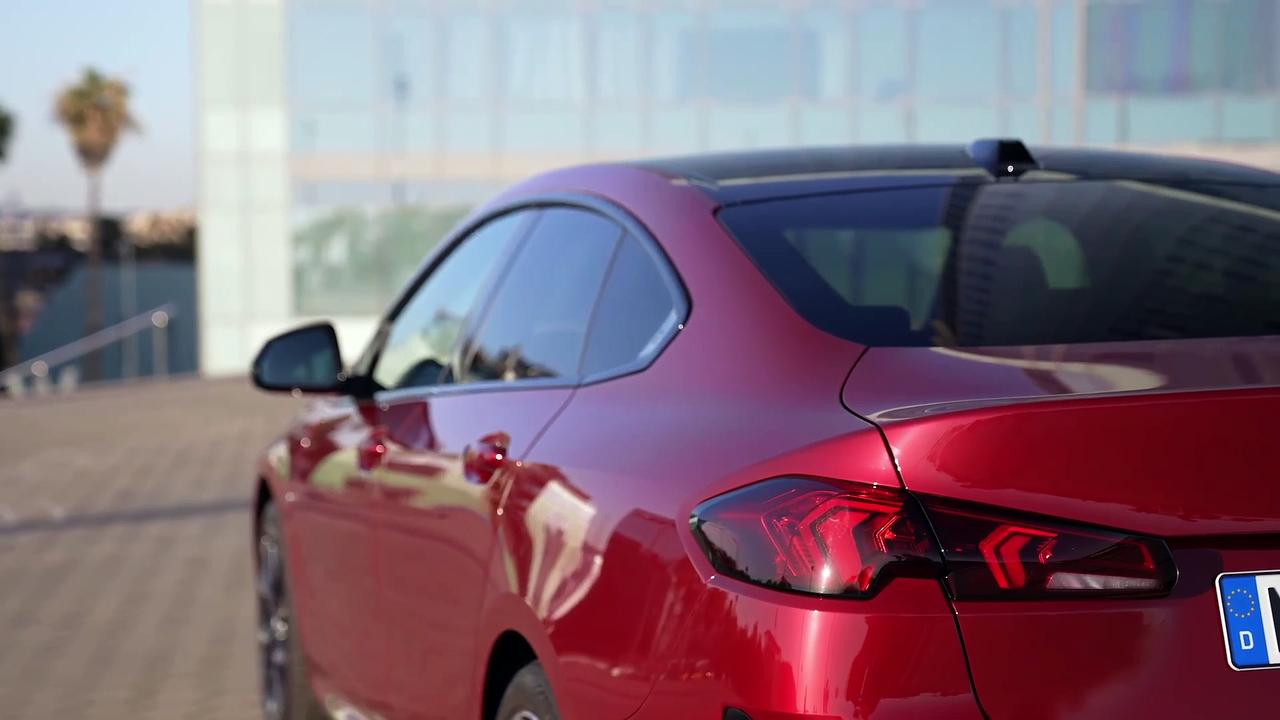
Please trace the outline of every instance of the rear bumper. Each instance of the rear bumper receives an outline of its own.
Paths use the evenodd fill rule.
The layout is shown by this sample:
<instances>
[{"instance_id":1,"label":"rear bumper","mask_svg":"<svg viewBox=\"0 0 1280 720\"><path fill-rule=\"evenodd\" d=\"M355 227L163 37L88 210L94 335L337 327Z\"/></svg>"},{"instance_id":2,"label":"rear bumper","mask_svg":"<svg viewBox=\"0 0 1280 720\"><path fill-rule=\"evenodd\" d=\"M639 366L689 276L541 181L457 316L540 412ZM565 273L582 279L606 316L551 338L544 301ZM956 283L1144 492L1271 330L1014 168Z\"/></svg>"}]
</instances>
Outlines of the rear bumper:
<instances>
[{"instance_id":1,"label":"rear bumper","mask_svg":"<svg viewBox=\"0 0 1280 720\"><path fill-rule=\"evenodd\" d=\"M972 690L953 614L937 581L898 578L873 599L862 601L824 599L769 591L719 576L710 581L695 613L684 621L687 629L645 704L632 717L638 720L679 718L721 720L727 707L743 710L752 720L795 720L873 718L982 718Z\"/></svg>"},{"instance_id":2,"label":"rear bumper","mask_svg":"<svg viewBox=\"0 0 1280 720\"><path fill-rule=\"evenodd\" d=\"M1228 666L1215 584L1219 572L1246 572L1280 568L1280 551L1269 549L1183 549L1174 550L1181 576L1170 597L1146 600L1084 600L1026 603L957 603L956 607L978 693L991 718L1045 717L1062 718L1125 717L1193 718L1273 716L1280 689L1280 670L1236 671Z\"/></svg>"}]
</instances>

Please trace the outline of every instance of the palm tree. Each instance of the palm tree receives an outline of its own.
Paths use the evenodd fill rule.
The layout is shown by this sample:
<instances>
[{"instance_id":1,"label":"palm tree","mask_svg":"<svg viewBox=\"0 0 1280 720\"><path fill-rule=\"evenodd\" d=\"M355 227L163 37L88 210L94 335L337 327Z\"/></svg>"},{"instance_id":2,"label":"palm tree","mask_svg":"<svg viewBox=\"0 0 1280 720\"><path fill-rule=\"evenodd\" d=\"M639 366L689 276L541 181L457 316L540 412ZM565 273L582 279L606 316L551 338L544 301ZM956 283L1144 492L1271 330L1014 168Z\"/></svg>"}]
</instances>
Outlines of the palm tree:
<instances>
[{"instance_id":1,"label":"palm tree","mask_svg":"<svg viewBox=\"0 0 1280 720\"><path fill-rule=\"evenodd\" d=\"M103 298L101 272L102 249L98 223L101 194L101 171L124 131L139 129L129 109L129 88L122 80L105 75L88 67L79 81L64 88L56 97L55 112L57 120L68 132L76 154L87 175L88 185L87 212L91 230L85 291L85 335L101 330L103 322ZM99 379L101 375L101 358L95 351L86 358L84 373L86 379Z\"/></svg>"},{"instance_id":2,"label":"palm tree","mask_svg":"<svg viewBox=\"0 0 1280 720\"><path fill-rule=\"evenodd\" d=\"M5 369L15 364L17 359L17 352L12 309L8 300L7 290L4 286L4 270L0 267L0 369ZM0 105L0 163L7 159L7 148L12 135L14 123L12 116L4 107Z\"/></svg>"},{"instance_id":3,"label":"palm tree","mask_svg":"<svg viewBox=\"0 0 1280 720\"><path fill-rule=\"evenodd\" d=\"M4 161L7 157L6 152L13 128L13 120L11 114L2 106L0 106L0 162Z\"/></svg>"}]
</instances>

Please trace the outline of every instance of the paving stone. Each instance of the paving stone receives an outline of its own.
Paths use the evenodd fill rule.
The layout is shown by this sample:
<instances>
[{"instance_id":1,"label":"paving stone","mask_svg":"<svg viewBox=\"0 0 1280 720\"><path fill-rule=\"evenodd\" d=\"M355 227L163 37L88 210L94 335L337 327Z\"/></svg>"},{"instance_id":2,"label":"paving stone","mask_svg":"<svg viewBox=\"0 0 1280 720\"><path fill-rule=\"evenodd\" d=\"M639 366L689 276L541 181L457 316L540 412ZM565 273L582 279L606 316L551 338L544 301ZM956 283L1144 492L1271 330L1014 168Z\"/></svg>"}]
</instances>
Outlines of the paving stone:
<instances>
[{"instance_id":1,"label":"paving stone","mask_svg":"<svg viewBox=\"0 0 1280 720\"><path fill-rule=\"evenodd\" d=\"M0 716L6 720L48 720L52 718L221 720L258 717L249 512L254 457L298 408L295 400L256 392L243 380L191 380L87 390L68 397L0 401L0 641Z\"/></svg>"}]
</instances>

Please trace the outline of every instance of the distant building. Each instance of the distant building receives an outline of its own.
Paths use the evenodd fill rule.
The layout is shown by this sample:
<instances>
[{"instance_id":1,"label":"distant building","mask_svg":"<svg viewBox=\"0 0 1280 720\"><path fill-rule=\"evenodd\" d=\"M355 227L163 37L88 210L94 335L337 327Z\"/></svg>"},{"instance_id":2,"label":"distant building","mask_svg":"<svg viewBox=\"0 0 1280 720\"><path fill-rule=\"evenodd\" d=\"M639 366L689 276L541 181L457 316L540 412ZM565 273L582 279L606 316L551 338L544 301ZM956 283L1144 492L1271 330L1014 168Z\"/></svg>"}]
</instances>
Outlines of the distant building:
<instances>
[{"instance_id":1,"label":"distant building","mask_svg":"<svg viewBox=\"0 0 1280 720\"><path fill-rule=\"evenodd\" d=\"M243 372L260 341L281 329L314 317L335 317L349 355L369 336L376 315L458 213L515 179L545 168L599 159L794 144L957 141L1007 134L1034 143L1120 146L1205 155L1280 167L1280 0L537 0L196 0L199 38L201 367L208 373Z\"/></svg>"}]
</instances>

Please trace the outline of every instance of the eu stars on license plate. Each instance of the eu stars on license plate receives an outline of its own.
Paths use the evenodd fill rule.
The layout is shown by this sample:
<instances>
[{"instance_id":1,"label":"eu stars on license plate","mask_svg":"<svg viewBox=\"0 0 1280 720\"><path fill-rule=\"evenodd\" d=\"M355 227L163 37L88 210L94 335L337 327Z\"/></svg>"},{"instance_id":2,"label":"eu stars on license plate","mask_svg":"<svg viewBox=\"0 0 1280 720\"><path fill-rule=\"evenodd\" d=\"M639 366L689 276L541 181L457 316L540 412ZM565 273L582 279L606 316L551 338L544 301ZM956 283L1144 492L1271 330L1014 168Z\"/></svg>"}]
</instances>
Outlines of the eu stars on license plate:
<instances>
[{"instance_id":1,"label":"eu stars on license plate","mask_svg":"<svg viewBox=\"0 0 1280 720\"><path fill-rule=\"evenodd\" d=\"M1280 625L1280 570L1260 572L1240 573L1225 573L1218 576L1217 589L1229 665L1236 670L1280 669L1280 640L1277 635L1277 629Z\"/></svg>"}]
</instances>

